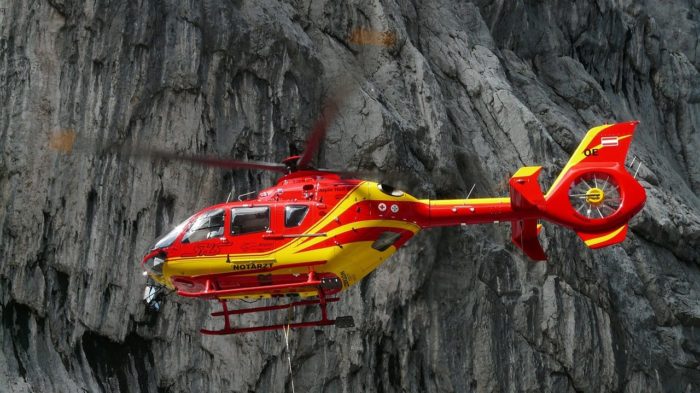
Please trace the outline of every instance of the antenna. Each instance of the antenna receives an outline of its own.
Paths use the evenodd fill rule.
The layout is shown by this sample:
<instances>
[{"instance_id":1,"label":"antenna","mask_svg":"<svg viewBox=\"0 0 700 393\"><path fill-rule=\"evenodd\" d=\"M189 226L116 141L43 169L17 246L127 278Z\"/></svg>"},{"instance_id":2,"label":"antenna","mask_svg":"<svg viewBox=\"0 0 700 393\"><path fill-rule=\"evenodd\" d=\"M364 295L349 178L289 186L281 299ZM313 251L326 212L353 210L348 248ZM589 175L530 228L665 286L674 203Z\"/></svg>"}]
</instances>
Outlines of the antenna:
<instances>
[{"instance_id":1,"label":"antenna","mask_svg":"<svg viewBox=\"0 0 700 393\"><path fill-rule=\"evenodd\" d=\"M256 191L252 191L247 193L239 195L238 198L239 201L243 201L244 199L248 199L247 196L251 195L256 193Z\"/></svg>"},{"instance_id":2,"label":"antenna","mask_svg":"<svg viewBox=\"0 0 700 393\"><path fill-rule=\"evenodd\" d=\"M469 192L466 198L464 199L469 199L469 198L471 195L474 189L476 184L474 183Z\"/></svg>"},{"instance_id":3,"label":"antenna","mask_svg":"<svg viewBox=\"0 0 700 393\"><path fill-rule=\"evenodd\" d=\"M637 175L642 164L641 160L640 159L639 165L637 167L633 176L636 180L637 176Z\"/></svg>"},{"instance_id":4,"label":"antenna","mask_svg":"<svg viewBox=\"0 0 700 393\"><path fill-rule=\"evenodd\" d=\"M635 162L637 162L637 168L635 169L633 177L636 179L639 171L640 170L643 163L641 159L636 155L634 155L632 160L627 166L631 171L634 167Z\"/></svg>"}]
</instances>

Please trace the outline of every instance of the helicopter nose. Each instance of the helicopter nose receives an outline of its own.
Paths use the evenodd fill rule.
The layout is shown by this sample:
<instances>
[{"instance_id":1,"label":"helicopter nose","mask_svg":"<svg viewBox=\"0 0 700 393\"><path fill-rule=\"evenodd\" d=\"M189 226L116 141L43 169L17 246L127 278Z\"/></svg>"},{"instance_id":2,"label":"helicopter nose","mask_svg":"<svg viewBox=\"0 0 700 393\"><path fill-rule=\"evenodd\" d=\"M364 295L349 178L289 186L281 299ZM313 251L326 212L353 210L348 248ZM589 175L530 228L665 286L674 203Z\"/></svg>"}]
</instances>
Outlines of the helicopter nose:
<instances>
[{"instance_id":1,"label":"helicopter nose","mask_svg":"<svg viewBox=\"0 0 700 393\"><path fill-rule=\"evenodd\" d=\"M165 263L166 258L165 254L161 253L155 253L147 256L143 263L143 267L148 273L161 277L163 274L163 267Z\"/></svg>"}]
</instances>

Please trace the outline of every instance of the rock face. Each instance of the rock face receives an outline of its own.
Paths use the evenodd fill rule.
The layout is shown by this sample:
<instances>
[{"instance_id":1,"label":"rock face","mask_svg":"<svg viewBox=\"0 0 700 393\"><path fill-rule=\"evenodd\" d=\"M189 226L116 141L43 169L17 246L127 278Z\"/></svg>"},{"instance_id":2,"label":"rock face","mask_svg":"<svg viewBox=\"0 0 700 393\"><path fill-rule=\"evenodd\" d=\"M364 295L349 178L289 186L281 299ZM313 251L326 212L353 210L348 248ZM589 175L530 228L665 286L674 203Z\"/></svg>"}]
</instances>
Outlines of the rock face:
<instances>
[{"instance_id":1,"label":"rock face","mask_svg":"<svg viewBox=\"0 0 700 393\"><path fill-rule=\"evenodd\" d=\"M451 1L361 1L350 4L328 1L206 1L74 2L63 0L25 2L0 0L0 392L92 392L293 391L306 392L520 392L700 392L700 2L693 0L504 1L481 0L454 5ZM203 338L198 332L214 304L168 295L159 314L147 313L141 299L144 281L137 263L154 238L196 210L224 199L232 188L237 195L272 184L273 175L252 171L230 172L181 164L79 154L61 155L47 147L51 134L71 128L84 140L145 143L175 151L278 161L300 146L322 103L341 79L355 84L319 155L319 164L402 172L412 194L423 197L463 197L475 183L475 196L505 194L504 180L520 165L544 164L544 185L551 182L587 129L601 123L636 119L641 121L632 151L643 163L638 173L648 193L647 208L632 222L629 237L622 245L592 252L570 231L546 225L548 263L531 263L510 244L507 224L425 231L368 278L345 294L332 313L355 316L356 330L304 330L291 334L292 378L282 333ZM354 28L390 33L384 45L351 43L348 38Z\"/></svg>"}]
</instances>

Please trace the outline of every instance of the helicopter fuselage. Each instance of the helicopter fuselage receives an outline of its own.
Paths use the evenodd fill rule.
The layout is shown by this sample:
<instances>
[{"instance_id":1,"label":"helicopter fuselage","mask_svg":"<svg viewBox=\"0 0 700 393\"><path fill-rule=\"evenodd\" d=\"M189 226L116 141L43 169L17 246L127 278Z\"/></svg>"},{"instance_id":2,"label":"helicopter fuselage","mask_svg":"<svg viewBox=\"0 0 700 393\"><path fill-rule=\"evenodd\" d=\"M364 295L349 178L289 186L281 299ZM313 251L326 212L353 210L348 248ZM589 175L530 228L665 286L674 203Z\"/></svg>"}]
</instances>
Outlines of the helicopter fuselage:
<instances>
[{"instance_id":1,"label":"helicopter fuselage","mask_svg":"<svg viewBox=\"0 0 700 393\"><path fill-rule=\"evenodd\" d=\"M336 281L343 290L366 276L424 227L454 225L464 221L468 211L470 223L491 222L496 218L507 219L511 211L509 198L491 198L463 200L421 200L405 193L375 182L341 178L335 174L318 171L299 171L283 177L276 186L261 191L256 199L220 204L205 209L190 218L170 246L153 249L144 260L145 267L157 281L178 291L181 295L202 296L209 293L218 298L254 298L290 294L313 296L317 292L304 285L290 288L287 284L307 280L310 270L318 277ZM159 256L164 262L159 275L147 268L148 261ZM275 290L275 283L285 284Z\"/></svg>"}]
</instances>

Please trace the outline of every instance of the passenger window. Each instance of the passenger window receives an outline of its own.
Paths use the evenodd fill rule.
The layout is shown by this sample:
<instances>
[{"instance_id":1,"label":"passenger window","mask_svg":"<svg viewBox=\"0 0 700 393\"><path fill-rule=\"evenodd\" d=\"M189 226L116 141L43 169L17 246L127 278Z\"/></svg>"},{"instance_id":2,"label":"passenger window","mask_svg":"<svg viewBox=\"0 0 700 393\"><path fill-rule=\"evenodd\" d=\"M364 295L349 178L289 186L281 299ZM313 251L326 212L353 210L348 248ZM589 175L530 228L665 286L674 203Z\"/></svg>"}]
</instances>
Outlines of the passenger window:
<instances>
[{"instance_id":1,"label":"passenger window","mask_svg":"<svg viewBox=\"0 0 700 393\"><path fill-rule=\"evenodd\" d=\"M224 209L218 209L210 212L204 213L197 218L183 238L182 243L191 243L222 236L224 229Z\"/></svg>"},{"instance_id":2,"label":"passenger window","mask_svg":"<svg viewBox=\"0 0 700 393\"><path fill-rule=\"evenodd\" d=\"M251 208L235 208L231 209L231 235L237 235L262 231L266 231L269 227L269 207L253 207Z\"/></svg>"},{"instance_id":3,"label":"passenger window","mask_svg":"<svg viewBox=\"0 0 700 393\"><path fill-rule=\"evenodd\" d=\"M308 206L300 205L289 205L285 207L285 227L295 227L299 226L305 217L308 211Z\"/></svg>"}]
</instances>

